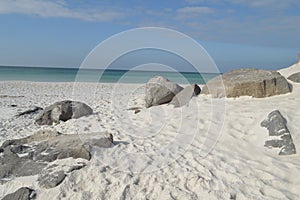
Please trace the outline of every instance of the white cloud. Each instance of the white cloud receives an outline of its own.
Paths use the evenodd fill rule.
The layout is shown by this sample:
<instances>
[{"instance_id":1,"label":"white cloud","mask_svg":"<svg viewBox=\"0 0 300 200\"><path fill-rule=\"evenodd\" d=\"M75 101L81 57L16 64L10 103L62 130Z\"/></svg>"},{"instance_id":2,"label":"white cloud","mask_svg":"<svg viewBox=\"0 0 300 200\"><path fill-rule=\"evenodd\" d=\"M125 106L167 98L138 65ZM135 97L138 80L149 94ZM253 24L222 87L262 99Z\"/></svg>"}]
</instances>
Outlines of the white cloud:
<instances>
[{"instance_id":1,"label":"white cloud","mask_svg":"<svg viewBox=\"0 0 300 200\"><path fill-rule=\"evenodd\" d=\"M264 8L273 9L282 10L293 7L299 7L299 0L185 0L186 3L190 5L221 5L228 6L236 4L237 5L241 5L248 6L254 8Z\"/></svg>"},{"instance_id":2,"label":"white cloud","mask_svg":"<svg viewBox=\"0 0 300 200\"><path fill-rule=\"evenodd\" d=\"M207 14L214 13L214 10L208 7L204 6L200 7L202 6L196 6L194 7L187 7L181 8L177 10L177 13L184 14Z\"/></svg>"},{"instance_id":3,"label":"white cloud","mask_svg":"<svg viewBox=\"0 0 300 200\"><path fill-rule=\"evenodd\" d=\"M120 18L124 16L124 14L113 10L103 9L80 9L70 8L65 1L61 0L56 0L52 1L46 0L7 0L3 1L0 1L0 14L9 14L14 13L19 14L36 15L44 17L55 17L72 18L84 20L89 21L112 21L116 19Z\"/></svg>"},{"instance_id":4,"label":"white cloud","mask_svg":"<svg viewBox=\"0 0 300 200\"><path fill-rule=\"evenodd\" d=\"M269 8L286 9L286 8L299 5L299 1L297 0L280 0L282 1L276 0L250 0L252 1L246 0L227 0L231 3L236 4L242 4L253 7L258 8Z\"/></svg>"}]
</instances>

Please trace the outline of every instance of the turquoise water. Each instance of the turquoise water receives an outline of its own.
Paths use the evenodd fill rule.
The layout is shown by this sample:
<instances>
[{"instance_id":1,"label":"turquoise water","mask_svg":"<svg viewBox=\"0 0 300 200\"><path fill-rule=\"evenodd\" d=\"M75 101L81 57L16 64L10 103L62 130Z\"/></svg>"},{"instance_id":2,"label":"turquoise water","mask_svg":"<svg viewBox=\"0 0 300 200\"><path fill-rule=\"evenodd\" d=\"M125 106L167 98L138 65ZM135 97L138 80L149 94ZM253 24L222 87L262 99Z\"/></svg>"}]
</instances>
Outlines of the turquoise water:
<instances>
[{"instance_id":1,"label":"turquoise water","mask_svg":"<svg viewBox=\"0 0 300 200\"><path fill-rule=\"evenodd\" d=\"M182 73L168 72L144 71L109 70L102 70L90 69L80 70L72 68L59 68L25 67L12 67L0 66L0 81L7 81L18 80L25 81L48 82L72 82L76 81L81 82L106 82L113 83L117 82L126 83L145 83L152 77L158 75L164 76L170 80L178 83L187 84L189 83L204 84L210 79L218 75L219 74L206 73L180 72Z\"/></svg>"}]
</instances>

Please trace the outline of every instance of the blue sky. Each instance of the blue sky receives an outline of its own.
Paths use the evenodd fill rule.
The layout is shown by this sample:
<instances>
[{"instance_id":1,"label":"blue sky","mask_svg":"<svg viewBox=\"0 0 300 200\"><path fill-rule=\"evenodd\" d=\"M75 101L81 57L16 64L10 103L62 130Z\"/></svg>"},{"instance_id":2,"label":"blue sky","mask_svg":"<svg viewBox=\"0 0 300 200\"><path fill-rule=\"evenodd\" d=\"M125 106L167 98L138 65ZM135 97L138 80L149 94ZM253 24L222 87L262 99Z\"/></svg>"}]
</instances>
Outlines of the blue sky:
<instances>
[{"instance_id":1,"label":"blue sky","mask_svg":"<svg viewBox=\"0 0 300 200\"><path fill-rule=\"evenodd\" d=\"M300 51L300 28L299 24L300 18L300 5L298 0L184 0L153 0L149 1L141 0L130 0L126 1L108 0L97 1L85 0L0 0L0 65L45 66L70 67L79 67L82 61L93 48L102 41L113 35L126 30L139 27L152 26L170 28L184 33L198 41L208 52L216 62L221 71L226 71L233 68L242 67L252 67L270 69L276 69L288 66L297 61L297 55ZM185 71L184 66L180 70Z\"/></svg>"}]
</instances>

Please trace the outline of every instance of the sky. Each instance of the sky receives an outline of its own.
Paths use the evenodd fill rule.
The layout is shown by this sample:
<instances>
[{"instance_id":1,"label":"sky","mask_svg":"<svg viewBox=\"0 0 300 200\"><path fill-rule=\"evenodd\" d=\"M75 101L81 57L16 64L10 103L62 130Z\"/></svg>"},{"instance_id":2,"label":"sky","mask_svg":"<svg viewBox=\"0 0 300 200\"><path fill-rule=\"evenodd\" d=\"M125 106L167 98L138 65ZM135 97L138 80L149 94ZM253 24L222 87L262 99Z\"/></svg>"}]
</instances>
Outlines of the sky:
<instances>
[{"instance_id":1,"label":"sky","mask_svg":"<svg viewBox=\"0 0 300 200\"><path fill-rule=\"evenodd\" d=\"M297 56L300 52L300 28L299 24L300 18L300 5L298 0L183 0L129 0L125 1L119 0L19 0L0 0L0 65L11 66L71 67L79 67L85 58L97 45L113 35L133 28L150 27L159 27L172 29L184 33L202 45L217 65L221 72L236 68L247 67L270 69L277 69L289 66L297 61ZM177 68L182 71L188 71L183 64ZM129 56L127 63L136 58ZM119 64L119 68L126 67ZM136 59L141 57L138 53Z\"/></svg>"}]
</instances>

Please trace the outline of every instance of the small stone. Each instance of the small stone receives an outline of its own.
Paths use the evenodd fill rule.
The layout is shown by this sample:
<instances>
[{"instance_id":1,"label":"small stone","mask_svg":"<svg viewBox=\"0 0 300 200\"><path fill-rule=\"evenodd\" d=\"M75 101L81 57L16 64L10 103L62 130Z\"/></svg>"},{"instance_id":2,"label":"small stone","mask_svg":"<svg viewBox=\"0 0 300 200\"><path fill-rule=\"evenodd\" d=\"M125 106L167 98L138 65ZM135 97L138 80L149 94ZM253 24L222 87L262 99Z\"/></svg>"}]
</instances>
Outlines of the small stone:
<instances>
[{"instance_id":1,"label":"small stone","mask_svg":"<svg viewBox=\"0 0 300 200\"><path fill-rule=\"evenodd\" d=\"M134 111L134 114L136 114L142 111L139 109L138 109Z\"/></svg>"}]
</instances>

